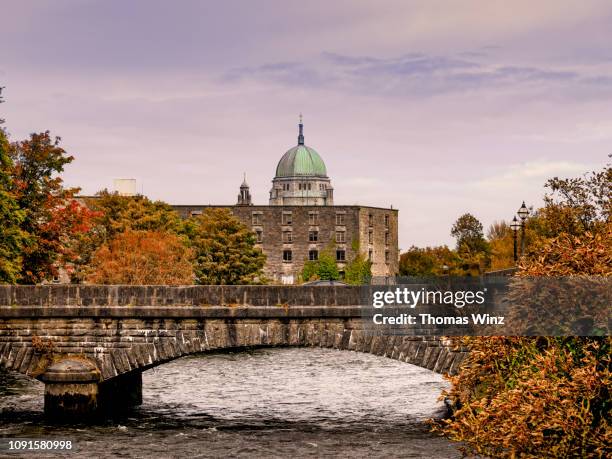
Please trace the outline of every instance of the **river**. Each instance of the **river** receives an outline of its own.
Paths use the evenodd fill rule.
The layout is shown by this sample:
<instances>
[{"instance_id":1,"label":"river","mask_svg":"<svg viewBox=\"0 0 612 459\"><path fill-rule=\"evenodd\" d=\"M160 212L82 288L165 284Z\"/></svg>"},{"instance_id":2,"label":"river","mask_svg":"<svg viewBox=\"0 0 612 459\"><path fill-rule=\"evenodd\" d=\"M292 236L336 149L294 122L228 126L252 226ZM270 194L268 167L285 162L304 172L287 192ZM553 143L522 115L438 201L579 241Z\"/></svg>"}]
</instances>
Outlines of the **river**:
<instances>
[{"instance_id":1,"label":"river","mask_svg":"<svg viewBox=\"0 0 612 459\"><path fill-rule=\"evenodd\" d=\"M368 354L315 348L287 348L223 354L209 354L182 358L145 372L143 376L143 404L126 415L94 425L55 426L46 424L43 417L43 384L14 373L0 372L0 438L39 438L71 440L77 449L64 457L294 457L362 457L457 458L462 457L454 444L429 432L425 419L442 416L443 408L436 398L447 384L438 374L404 363ZM48 457L38 453L29 457Z\"/></svg>"}]
</instances>

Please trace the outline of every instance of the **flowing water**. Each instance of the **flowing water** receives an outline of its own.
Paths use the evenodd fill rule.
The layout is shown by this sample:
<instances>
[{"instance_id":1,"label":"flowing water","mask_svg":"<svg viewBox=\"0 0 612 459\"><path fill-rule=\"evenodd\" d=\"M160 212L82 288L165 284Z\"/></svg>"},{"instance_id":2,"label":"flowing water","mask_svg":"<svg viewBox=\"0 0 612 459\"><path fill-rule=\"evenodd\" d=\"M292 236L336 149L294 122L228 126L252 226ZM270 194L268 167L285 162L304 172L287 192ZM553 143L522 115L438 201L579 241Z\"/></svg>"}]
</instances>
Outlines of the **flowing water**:
<instances>
[{"instance_id":1,"label":"flowing water","mask_svg":"<svg viewBox=\"0 0 612 459\"><path fill-rule=\"evenodd\" d=\"M334 350L289 348L285 349L262 349L232 354L211 354L182 358L143 373L143 404L126 415L92 425L57 426L46 424L43 417L43 384L17 374L0 373L0 438L17 438L71 440L77 449L64 457L356 457L384 457L459 458L460 454L454 444L429 432L426 419L443 415L442 405L437 400L441 390L447 386L441 376L408 364L368 354ZM28 457L59 457L36 453Z\"/></svg>"}]
</instances>

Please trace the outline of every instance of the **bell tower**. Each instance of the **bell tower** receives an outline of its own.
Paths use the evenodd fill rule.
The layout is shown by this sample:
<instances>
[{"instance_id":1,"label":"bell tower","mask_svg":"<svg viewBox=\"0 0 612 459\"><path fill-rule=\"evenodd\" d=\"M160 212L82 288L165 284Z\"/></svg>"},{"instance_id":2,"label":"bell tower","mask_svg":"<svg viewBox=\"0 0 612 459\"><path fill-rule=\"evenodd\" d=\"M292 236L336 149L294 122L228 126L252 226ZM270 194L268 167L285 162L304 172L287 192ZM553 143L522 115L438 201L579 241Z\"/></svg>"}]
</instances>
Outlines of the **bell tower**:
<instances>
[{"instance_id":1,"label":"bell tower","mask_svg":"<svg viewBox=\"0 0 612 459\"><path fill-rule=\"evenodd\" d=\"M243 181L240 187L240 192L238 196L237 205L242 206L251 206L252 204L250 190L249 186L246 181L246 173L244 173Z\"/></svg>"}]
</instances>

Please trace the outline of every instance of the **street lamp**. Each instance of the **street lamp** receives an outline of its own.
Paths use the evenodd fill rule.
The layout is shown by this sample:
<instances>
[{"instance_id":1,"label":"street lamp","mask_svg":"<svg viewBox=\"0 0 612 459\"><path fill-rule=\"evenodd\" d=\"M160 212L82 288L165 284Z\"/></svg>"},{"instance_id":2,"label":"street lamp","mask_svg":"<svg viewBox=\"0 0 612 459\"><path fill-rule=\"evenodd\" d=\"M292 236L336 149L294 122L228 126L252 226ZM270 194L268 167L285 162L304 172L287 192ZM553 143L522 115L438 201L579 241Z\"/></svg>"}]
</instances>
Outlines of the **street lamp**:
<instances>
[{"instance_id":1,"label":"street lamp","mask_svg":"<svg viewBox=\"0 0 612 459\"><path fill-rule=\"evenodd\" d=\"M525 204L524 200L521 206L517 212L518 215L521 221L520 223L521 227L521 258L524 254L525 244L525 222L529 214L529 211Z\"/></svg>"},{"instance_id":2,"label":"street lamp","mask_svg":"<svg viewBox=\"0 0 612 459\"><path fill-rule=\"evenodd\" d=\"M518 231L521 226L516 217L515 215L510 225L511 230L512 228L513 234L513 256L515 264L516 264L518 258L517 253L517 235Z\"/></svg>"}]
</instances>

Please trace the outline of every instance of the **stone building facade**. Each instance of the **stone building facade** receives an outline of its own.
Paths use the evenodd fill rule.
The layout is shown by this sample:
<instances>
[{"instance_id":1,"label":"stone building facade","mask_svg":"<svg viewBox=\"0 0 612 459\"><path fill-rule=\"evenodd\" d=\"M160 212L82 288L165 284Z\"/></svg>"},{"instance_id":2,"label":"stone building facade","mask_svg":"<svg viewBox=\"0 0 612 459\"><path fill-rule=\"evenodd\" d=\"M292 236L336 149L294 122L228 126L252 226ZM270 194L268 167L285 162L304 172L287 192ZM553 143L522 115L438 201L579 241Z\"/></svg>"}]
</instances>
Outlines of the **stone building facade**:
<instances>
[{"instance_id":1,"label":"stone building facade","mask_svg":"<svg viewBox=\"0 0 612 459\"><path fill-rule=\"evenodd\" d=\"M307 206L303 205L283 206L239 206L220 206L174 205L173 207L184 217L199 215L206 207L220 207L227 208L243 223L252 229L257 236L257 244L267 256L265 271L267 277L283 283L295 283L307 260L315 260L323 250L330 250L335 255L340 271L355 255L354 248L358 247L361 252L372 261L372 275L377 276L392 276L398 273L398 210L354 205L348 206Z\"/></svg>"},{"instance_id":2,"label":"stone building facade","mask_svg":"<svg viewBox=\"0 0 612 459\"><path fill-rule=\"evenodd\" d=\"M277 166L270 193L269 205L253 205L249 187L245 179L241 185L237 203L233 205L173 205L184 218L200 214L207 207L227 207L240 221L253 230L257 237L257 244L267 256L265 272L268 277L276 281L289 284L296 282L306 260L316 260L323 250L329 250L335 255L340 271L355 257L356 247L372 262L372 276L395 276L399 269L398 236L398 209L354 205L346 206L333 204L333 189L323 160L315 150L304 143L303 125L300 118L298 144L283 155Z\"/></svg>"}]
</instances>

